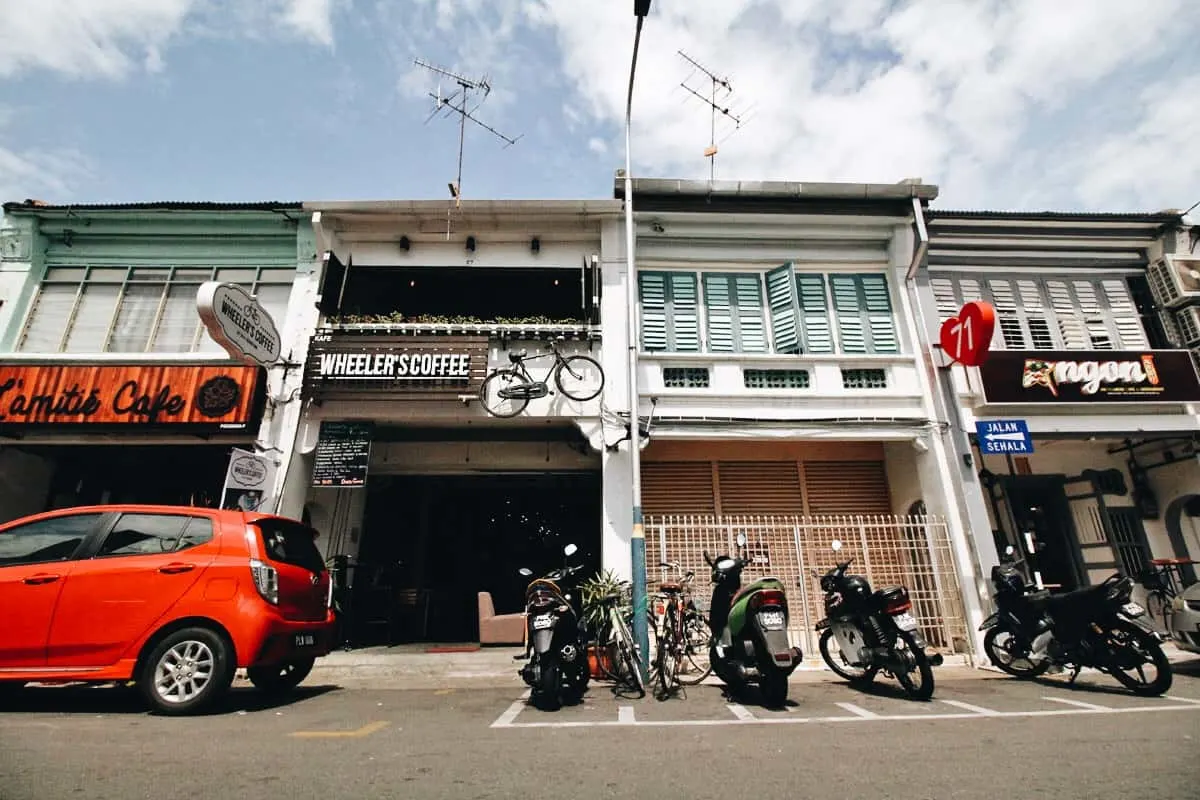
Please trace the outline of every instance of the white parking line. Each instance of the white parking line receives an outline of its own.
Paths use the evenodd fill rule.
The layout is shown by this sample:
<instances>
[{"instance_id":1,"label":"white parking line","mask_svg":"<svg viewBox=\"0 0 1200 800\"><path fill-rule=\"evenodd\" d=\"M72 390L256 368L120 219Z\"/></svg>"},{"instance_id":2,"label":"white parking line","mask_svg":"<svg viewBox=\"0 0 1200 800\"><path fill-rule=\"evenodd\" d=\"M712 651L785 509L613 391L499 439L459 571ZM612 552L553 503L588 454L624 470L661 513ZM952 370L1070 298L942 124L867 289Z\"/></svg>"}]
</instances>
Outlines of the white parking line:
<instances>
[{"instance_id":1,"label":"white parking line","mask_svg":"<svg viewBox=\"0 0 1200 800\"><path fill-rule=\"evenodd\" d=\"M751 712L741 704L728 704L727 707L732 714L740 721L752 721L756 719L752 712Z\"/></svg>"},{"instance_id":2,"label":"white parking line","mask_svg":"<svg viewBox=\"0 0 1200 800\"><path fill-rule=\"evenodd\" d=\"M851 703L838 702L834 704L857 716L867 719L874 719L880 716L876 713Z\"/></svg>"},{"instance_id":3,"label":"white parking line","mask_svg":"<svg viewBox=\"0 0 1200 800\"><path fill-rule=\"evenodd\" d=\"M1043 699L1049 701L1073 706L1094 711L1110 711L1110 707L1094 704L1072 699L1048 696L1044 696Z\"/></svg>"},{"instance_id":4,"label":"white parking line","mask_svg":"<svg viewBox=\"0 0 1200 800\"><path fill-rule=\"evenodd\" d=\"M1163 696L1162 699L1180 702L1193 704L1200 705L1200 699L1186 698L1174 696Z\"/></svg>"},{"instance_id":5,"label":"white parking line","mask_svg":"<svg viewBox=\"0 0 1200 800\"><path fill-rule=\"evenodd\" d=\"M980 716L999 716L1001 712L979 706L966 703L961 701L951 700L941 700L942 703L956 707Z\"/></svg>"},{"instance_id":6,"label":"white parking line","mask_svg":"<svg viewBox=\"0 0 1200 800\"><path fill-rule=\"evenodd\" d=\"M618 723L623 724L636 724L635 709L631 706L620 706L618 709Z\"/></svg>"},{"instance_id":7,"label":"white parking line","mask_svg":"<svg viewBox=\"0 0 1200 800\"><path fill-rule=\"evenodd\" d=\"M525 707L527 701L531 694L531 690L527 690L515 701L508 708L490 727L496 728L505 727L511 727L517 717Z\"/></svg>"}]
</instances>

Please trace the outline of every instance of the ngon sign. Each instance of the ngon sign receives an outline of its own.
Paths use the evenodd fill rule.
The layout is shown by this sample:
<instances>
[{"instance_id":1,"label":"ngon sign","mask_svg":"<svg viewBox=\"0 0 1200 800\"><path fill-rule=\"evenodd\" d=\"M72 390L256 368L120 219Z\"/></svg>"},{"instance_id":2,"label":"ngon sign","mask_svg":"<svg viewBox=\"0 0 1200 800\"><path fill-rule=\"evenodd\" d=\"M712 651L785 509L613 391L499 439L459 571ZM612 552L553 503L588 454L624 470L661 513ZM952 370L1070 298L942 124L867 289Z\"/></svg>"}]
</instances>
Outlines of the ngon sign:
<instances>
[{"instance_id":1,"label":"ngon sign","mask_svg":"<svg viewBox=\"0 0 1200 800\"><path fill-rule=\"evenodd\" d=\"M279 361L281 350L281 336L271 316L251 294L236 284L211 281L202 284L197 294L197 310L211 337L233 357L241 361L266 367Z\"/></svg>"}]
</instances>

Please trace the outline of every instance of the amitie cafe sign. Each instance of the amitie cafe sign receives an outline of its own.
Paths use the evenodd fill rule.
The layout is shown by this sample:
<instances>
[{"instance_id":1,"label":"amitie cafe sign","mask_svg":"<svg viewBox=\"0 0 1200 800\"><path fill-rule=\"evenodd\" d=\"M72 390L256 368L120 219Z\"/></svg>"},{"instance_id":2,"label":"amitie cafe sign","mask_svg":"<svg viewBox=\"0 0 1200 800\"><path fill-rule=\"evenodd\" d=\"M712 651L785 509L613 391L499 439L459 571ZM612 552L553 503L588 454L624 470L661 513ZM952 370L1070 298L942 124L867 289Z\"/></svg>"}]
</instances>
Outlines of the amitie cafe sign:
<instances>
[{"instance_id":1,"label":"amitie cafe sign","mask_svg":"<svg viewBox=\"0 0 1200 800\"><path fill-rule=\"evenodd\" d=\"M33 426L161 426L231 430L245 430L262 408L258 368L245 365L65 364L0 363L0 429Z\"/></svg>"},{"instance_id":2,"label":"amitie cafe sign","mask_svg":"<svg viewBox=\"0 0 1200 800\"><path fill-rule=\"evenodd\" d=\"M1200 401L1200 380L1188 351L1036 351L992 351L980 368L986 402L1000 404L1038 403L1042 404L1148 402L1186 403Z\"/></svg>"},{"instance_id":3,"label":"amitie cafe sign","mask_svg":"<svg viewBox=\"0 0 1200 800\"><path fill-rule=\"evenodd\" d=\"M487 372L488 340L487 336L412 336L340 333L318 333L311 342L305 371L304 392L306 397L318 399L353 399L426 400L456 398L460 395L476 393Z\"/></svg>"}]
</instances>

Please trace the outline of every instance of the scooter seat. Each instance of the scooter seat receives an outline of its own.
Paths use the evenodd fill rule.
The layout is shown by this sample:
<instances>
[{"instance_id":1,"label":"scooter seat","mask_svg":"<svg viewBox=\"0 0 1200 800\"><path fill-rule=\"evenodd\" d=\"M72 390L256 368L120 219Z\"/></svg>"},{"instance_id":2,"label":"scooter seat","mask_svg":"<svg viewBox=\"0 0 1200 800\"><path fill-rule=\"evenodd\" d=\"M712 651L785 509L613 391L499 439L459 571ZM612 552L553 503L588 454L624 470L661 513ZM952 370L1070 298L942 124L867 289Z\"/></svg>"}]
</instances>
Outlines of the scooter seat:
<instances>
[{"instance_id":1,"label":"scooter seat","mask_svg":"<svg viewBox=\"0 0 1200 800\"><path fill-rule=\"evenodd\" d=\"M679 592L682 588L681 584L677 582L663 582L659 584L659 590L665 592Z\"/></svg>"}]
</instances>

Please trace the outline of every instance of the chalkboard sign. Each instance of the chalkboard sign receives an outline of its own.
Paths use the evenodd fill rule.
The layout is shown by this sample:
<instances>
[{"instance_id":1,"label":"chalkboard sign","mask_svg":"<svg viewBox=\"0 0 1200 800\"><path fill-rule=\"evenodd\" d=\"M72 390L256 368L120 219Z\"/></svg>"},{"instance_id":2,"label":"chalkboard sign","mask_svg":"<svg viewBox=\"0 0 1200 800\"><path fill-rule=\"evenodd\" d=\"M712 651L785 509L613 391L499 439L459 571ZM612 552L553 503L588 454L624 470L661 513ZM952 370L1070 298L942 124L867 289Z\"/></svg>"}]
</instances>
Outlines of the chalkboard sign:
<instances>
[{"instance_id":1,"label":"chalkboard sign","mask_svg":"<svg viewBox=\"0 0 1200 800\"><path fill-rule=\"evenodd\" d=\"M338 422L322 421L320 427L318 442L316 447L312 481L314 487L352 487L365 486L370 456L370 449L374 426L372 422Z\"/></svg>"}]
</instances>

